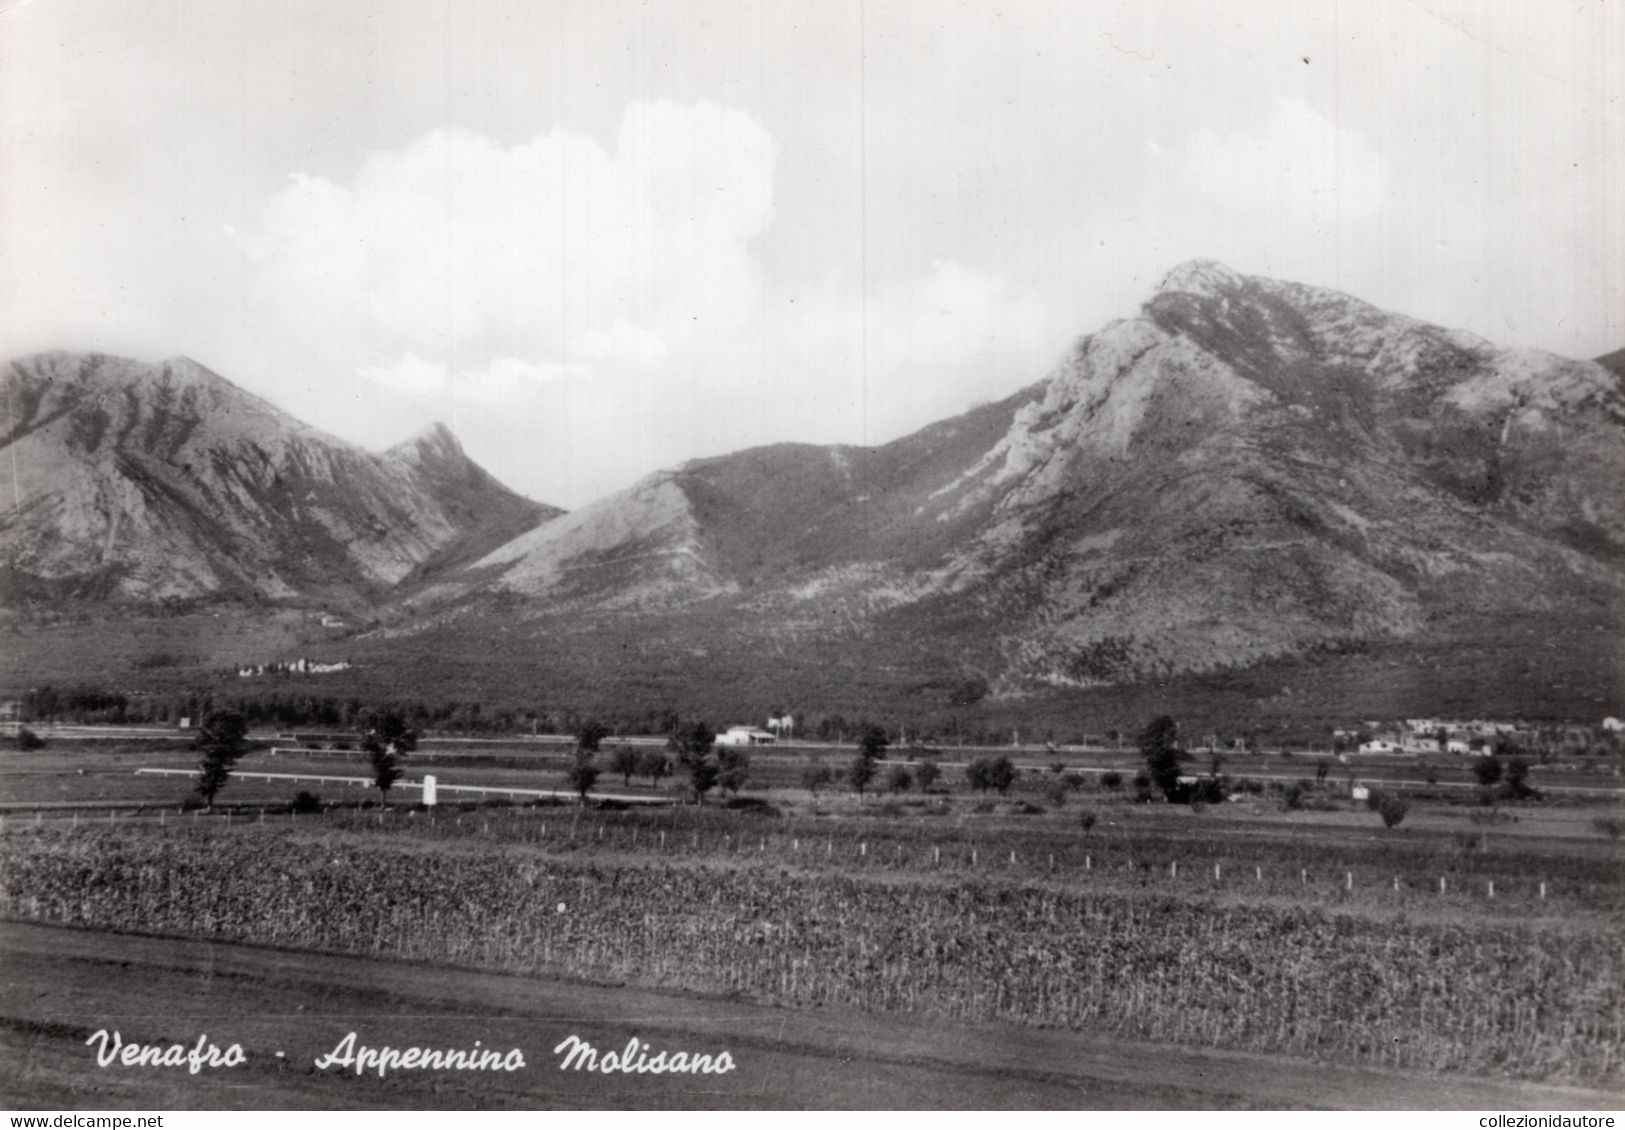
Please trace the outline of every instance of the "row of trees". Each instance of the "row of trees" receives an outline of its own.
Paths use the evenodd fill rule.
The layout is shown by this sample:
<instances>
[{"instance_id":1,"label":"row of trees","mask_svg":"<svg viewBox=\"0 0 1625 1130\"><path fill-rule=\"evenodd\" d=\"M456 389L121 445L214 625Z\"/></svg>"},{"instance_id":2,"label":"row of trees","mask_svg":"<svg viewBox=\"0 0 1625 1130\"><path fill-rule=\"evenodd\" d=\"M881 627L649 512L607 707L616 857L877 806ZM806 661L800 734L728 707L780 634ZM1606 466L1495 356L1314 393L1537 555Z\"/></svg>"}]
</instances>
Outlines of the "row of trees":
<instances>
[{"instance_id":1,"label":"row of trees","mask_svg":"<svg viewBox=\"0 0 1625 1130\"><path fill-rule=\"evenodd\" d=\"M714 788L737 795L749 779L750 761L745 748L716 745L716 732L701 720L673 725L664 750L618 746L608 754L608 768L629 786L633 775L647 777L652 786L679 771L686 774L693 799L699 805ZM1139 748L1147 768L1135 779L1143 794L1158 789L1171 804L1222 799L1221 761L1215 756L1208 778L1193 780L1182 773L1191 756L1180 746L1178 727L1170 715L1154 718L1139 735ZM196 789L202 802L211 806L238 760L248 749L248 721L240 712L222 711L209 714L197 731L196 744L202 755ZM371 765L374 783L385 796L402 774L401 760L417 747L418 733L398 712L376 711L365 719L361 746ZM597 761L611 730L600 721L590 718L577 730L575 755L566 775L569 786L584 802L602 774ZM883 727L871 725L861 734L858 752L847 768L846 781L861 797L876 784L890 739ZM1529 767L1523 759L1491 757L1475 763L1474 774L1487 790L1502 782L1502 794L1518 800L1538 795L1527 783ZM976 758L966 766L966 782L977 791L1006 793L1019 774L1009 757ZM940 767L927 759L914 766L892 765L883 784L894 792L931 789L940 778ZM1403 802L1394 797L1374 798L1372 805L1391 828L1405 817ZM814 793L836 780L828 767L816 762L803 772L802 785ZM1101 778L1104 787L1116 788L1121 777L1113 771ZM1057 789L1064 783L1063 765L1054 765Z\"/></svg>"},{"instance_id":2,"label":"row of trees","mask_svg":"<svg viewBox=\"0 0 1625 1130\"><path fill-rule=\"evenodd\" d=\"M195 786L199 800L211 808L217 796L226 785L237 762L250 749L248 720L237 711L217 711L206 716L196 730L195 745L200 754L199 771ZM398 713L380 710L365 720L361 746L373 771L373 782L385 796L403 773L402 760L417 747L418 734Z\"/></svg>"}]
</instances>

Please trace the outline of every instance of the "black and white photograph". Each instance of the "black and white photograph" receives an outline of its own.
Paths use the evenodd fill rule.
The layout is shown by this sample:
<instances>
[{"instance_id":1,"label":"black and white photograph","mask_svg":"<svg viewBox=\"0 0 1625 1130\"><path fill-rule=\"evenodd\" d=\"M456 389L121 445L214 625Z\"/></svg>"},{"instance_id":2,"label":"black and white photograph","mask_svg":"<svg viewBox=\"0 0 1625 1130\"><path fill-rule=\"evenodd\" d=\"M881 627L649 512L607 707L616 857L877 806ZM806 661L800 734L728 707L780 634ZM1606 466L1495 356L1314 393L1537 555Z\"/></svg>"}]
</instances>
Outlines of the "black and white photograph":
<instances>
[{"instance_id":1,"label":"black and white photograph","mask_svg":"<svg viewBox=\"0 0 1625 1130\"><path fill-rule=\"evenodd\" d=\"M1625 1098L1625 4L1605 0L0 0L0 1107L28 1117L114 1111L120 1130L163 1130L165 1112L678 1110L1456 1111L1459 1125L1607 1127Z\"/></svg>"}]
</instances>

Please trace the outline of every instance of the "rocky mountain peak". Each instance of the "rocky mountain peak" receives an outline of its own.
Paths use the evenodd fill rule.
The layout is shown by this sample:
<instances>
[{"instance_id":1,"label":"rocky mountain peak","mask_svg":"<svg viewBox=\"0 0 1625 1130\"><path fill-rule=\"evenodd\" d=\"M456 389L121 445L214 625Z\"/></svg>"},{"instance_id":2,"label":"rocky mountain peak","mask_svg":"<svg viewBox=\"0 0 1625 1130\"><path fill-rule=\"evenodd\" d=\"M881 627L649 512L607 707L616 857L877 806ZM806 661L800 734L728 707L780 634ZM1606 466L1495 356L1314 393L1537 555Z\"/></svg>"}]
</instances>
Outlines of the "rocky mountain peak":
<instances>
[{"instance_id":1,"label":"rocky mountain peak","mask_svg":"<svg viewBox=\"0 0 1625 1130\"><path fill-rule=\"evenodd\" d=\"M502 536L553 513L509 491L469 460L451 433L440 424L386 455L379 456L309 427L187 357L149 363L97 354L48 353L18 358L0 370L10 415L0 438L0 492L14 504L0 519L0 562L10 569L0 606L64 595L141 601L222 596L340 599L391 585L456 544Z\"/></svg>"},{"instance_id":2,"label":"rocky mountain peak","mask_svg":"<svg viewBox=\"0 0 1625 1130\"><path fill-rule=\"evenodd\" d=\"M1197 258L1179 264L1166 273L1153 290L1152 297L1167 294L1180 293L1206 297L1219 296L1247 285L1247 278L1224 264L1212 259Z\"/></svg>"},{"instance_id":3,"label":"rocky mountain peak","mask_svg":"<svg viewBox=\"0 0 1625 1130\"><path fill-rule=\"evenodd\" d=\"M460 442L448 426L437 420L388 450L388 454L420 462L435 460L459 460L466 457Z\"/></svg>"}]
</instances>

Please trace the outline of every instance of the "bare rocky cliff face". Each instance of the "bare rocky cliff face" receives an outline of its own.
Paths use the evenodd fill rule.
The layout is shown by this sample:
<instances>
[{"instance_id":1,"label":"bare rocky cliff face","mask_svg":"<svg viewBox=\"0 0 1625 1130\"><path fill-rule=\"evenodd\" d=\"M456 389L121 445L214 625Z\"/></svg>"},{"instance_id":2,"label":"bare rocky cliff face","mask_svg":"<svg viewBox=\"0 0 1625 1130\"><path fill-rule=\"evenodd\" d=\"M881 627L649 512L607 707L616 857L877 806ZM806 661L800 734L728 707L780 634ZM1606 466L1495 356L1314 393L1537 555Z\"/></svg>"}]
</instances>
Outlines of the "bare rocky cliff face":
<instances>
[{"instance_id":1,"label":"bare rocky cliff face","mask_svg":"<svg viewBox=\"0 0 1625 1130\"><path fill-rule=\"evenodd\" d=\"M1625 591L1625 402L1619 377L1601 364L1513 350L1388 312L1337 292L1240 275L1214 262L1193 262L1172 270L1135 314L1081 339L1042 382L1011 397L876 449L779 445L686 464L525 534L421 594L398 628L457 632L493 604L546 632L563 625L624 633L652 620L723 650L862 639L871 654L932 652L998 688L1085 686L1249 665L1265 659L1436 632L1491 630L1498 615L1549 613L1555 622L1619 623Z\"/></svg>"},{"instance_id":2,"label":"bare rocky cliff face","mask_svg":"<svg viewBox=\"0 0 1625 1130\"><path fill-rule=\"evenodd\" d=\"M107 356L52 353L14 359L0 375L6 410L0 441L0 538L1 602L14 607L40 600L108 599L141 603L208 598L261 600L362 599L375 596L448 547L499 530L506 536L555 512L508 491L469 459L442 425L381 454L368 452L304 425L187 358L147 364Z\"/></svg>"}]
</instances>

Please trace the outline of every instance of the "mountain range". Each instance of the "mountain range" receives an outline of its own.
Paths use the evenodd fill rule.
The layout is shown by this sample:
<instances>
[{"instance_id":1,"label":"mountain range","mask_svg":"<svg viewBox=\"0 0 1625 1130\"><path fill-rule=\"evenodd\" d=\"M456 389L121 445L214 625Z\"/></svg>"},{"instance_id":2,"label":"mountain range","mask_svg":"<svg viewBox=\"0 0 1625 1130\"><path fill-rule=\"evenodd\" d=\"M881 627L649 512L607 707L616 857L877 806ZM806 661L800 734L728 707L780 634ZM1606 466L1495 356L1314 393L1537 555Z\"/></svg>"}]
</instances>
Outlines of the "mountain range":
<instances>
[{"instance_id":1,"label":"mountain range","mask_svg":"<svg viewBox=\"0 0 1625 1130\"><path fill-rule=\"evenodd\" d=\"M0 497L11 503L0 516L0 558L7 606L30 600L113 599L128 602L173 602L226 597L253 601L374 599L439 554L507 536L558 512L509 491L469 459L449 431L438 425L378 455L311 428L187 358L147 364L107 356L48 353L13 360L0 377L8 412L0 439Z\"/></svg>"},{"instance_id":2,"label":"mountain range","mask_svg":"<svg viewBox=\"0 0 1625 1130\"><path fill-rule=\"evenodd\" d=\"M499 668L607 695L669 702L735 685L751 696L863 706L903 700L940 707L1218 674L1425 646L1429 683L1454 677L1435 668L1511 639L1517 652L1494 652L1488 695L1532 656L1564 651L1578 701L1614 702L1620 696L1625 599L1625 383L1618 366L1513 349L1395 314L1334 291L1245 275L1199 260L1171 270L1134 315L1082 337L1043 379L1005 399L875 448L781 444L686 463L566 515L516 497L477 468L443 429L376 456L309 429L188 361L155 366L61 354L21 359L6 369L12 485L19 504L0 521L8 605L29 597L351 599L368 607L378 627L346 646L426 663L478 687ZM1485 677L1483 662L1462 660L1462 681ZM1392 680L1421 677L1402 662Z\"/></svg>"}]
</instances>

